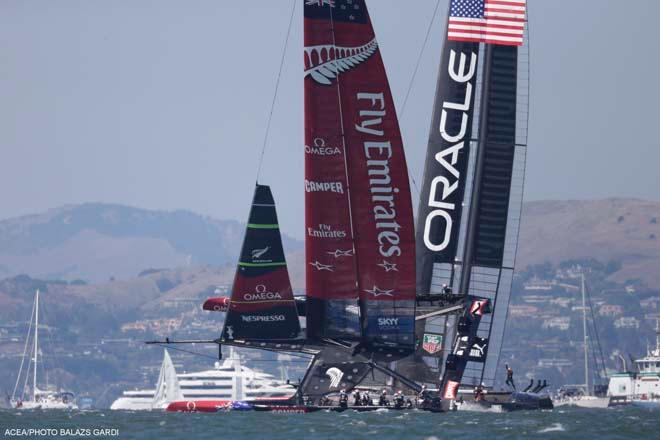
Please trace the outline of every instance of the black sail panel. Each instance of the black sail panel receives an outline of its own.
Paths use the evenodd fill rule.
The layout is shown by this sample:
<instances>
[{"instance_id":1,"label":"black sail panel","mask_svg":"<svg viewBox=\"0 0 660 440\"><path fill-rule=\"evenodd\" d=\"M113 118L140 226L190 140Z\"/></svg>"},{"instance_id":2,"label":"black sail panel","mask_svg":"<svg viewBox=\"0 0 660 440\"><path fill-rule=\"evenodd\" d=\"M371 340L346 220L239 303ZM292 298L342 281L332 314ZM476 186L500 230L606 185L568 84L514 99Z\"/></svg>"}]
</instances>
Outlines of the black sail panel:
<instances>
[{"instance_id":1,"label":"black sail panel","mask_svg":"<svg viewBox=\"0 0 660 440\"><path fill-rule=\"evenodd\" d=\"M485 138L485 146L478 215L473 265L499 268L502 264L506 235L512 174L515 154L517 77L518 65L518 48L514 46L492 46L492 65L489 77L489 94L487 98L487 116L486 133L481 133Z\"/></svg>"},{"instance_id":2,"label":"black sail panel","mask_svg":"<svg viewBox=\"0 0 660 440\"><path fill-rule=\"evenodd\" d=\"M285 259L273 196L268 186L257 185L255 191L237 270L234 281L228 310L222 335L222 339L229 340L240 339L275 340L297 338L300 333L300 326Z\"/></svg>"},{"instance_id":3,"label":"black sail panel","mask_svg":"<svg viewBox=\"0 0 660 440\"><path fill-rule=\"evenodd\" d=\"M426 157L424 175L417 221L416 253L417 263L417 288L419 293L428 293L432 291L432 278L435 263L454 263L458 252L459 230L463 213L463 206L467 177L467 170L470 152L478 71L479 43L446 41L441 59Z\"/></svg>"}]
</instances>

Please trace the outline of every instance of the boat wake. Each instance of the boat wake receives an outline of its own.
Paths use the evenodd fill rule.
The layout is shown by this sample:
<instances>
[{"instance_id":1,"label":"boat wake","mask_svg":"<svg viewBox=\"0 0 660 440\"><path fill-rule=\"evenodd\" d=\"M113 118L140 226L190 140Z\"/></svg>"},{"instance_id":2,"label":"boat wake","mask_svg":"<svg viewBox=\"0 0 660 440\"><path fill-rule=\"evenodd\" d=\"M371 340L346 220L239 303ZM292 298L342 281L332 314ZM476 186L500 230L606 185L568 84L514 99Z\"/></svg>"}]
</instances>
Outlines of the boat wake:
<instances>
[{"instance_id":1,"label":"boat wake","mask_svg":"<svg viewBox=\"0 0 660 440\"><path fill-rule=\"evenodd\" d=\"M486 406L471 402L465 402L458 406L458 411L470 411L474 412L495 413L499 413L503 412L502 405L496 405Z\"/></svg>"},{"instance_id":2,"label":"boat wake","mask_svg":"<svg viewBox=\"0 0 660 440\"><path fill-rule=\"evenodd\" d=\"M538 433L557 432L562 432L566 431L562 424L560 423L556 423L552 425L543 429L539 430Z\"/></svg>"}]
</instances>

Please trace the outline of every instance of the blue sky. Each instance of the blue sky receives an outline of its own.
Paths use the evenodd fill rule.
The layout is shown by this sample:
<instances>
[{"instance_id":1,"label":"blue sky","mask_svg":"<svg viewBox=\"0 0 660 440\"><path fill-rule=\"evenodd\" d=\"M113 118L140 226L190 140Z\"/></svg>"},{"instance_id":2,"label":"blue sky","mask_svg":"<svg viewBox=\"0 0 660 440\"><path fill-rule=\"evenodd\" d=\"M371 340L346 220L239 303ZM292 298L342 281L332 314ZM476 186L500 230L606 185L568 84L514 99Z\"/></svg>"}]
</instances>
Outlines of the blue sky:
<instances>
[{"instance_id":1,"label":"blue sky","mask_svg":"<svg viewBox=\"0 0 660 440\"><path fill-rule=\"evenodd\" d=\"M0 10L0 219L40 211L65 204L89 201L114 202L155 209L187 209L217 217L244 220L247 213L292 4L290 0L112 0L2 0ZM654 0L529 0L531 44L531 103L526 199L580 199L619 196L660 200L660 143L654 135L660 91L656 24L660 3ZM298 2L260 181L272 185L284 231L290 235L303 236L303 183L302 0ZM399 111L437 0L367 0ZM448 0L442 0L405 113L399 116L411 174L420 181Z\"/></svg>"}]
</instances>

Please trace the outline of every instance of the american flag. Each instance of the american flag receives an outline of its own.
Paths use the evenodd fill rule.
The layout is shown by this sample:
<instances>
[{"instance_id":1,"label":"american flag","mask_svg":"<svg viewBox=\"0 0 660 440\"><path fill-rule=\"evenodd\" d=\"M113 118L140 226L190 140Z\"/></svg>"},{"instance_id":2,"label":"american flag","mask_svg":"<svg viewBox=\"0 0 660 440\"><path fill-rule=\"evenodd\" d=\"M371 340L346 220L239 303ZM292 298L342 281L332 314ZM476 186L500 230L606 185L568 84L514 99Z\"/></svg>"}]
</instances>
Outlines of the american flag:
<instances>
[{"instance_id":1,"label":"american flag","mask_svg":"<svg viewBox=\"0 0 660 440\"><path fill-rule=\"evenodd\" d=\"M451 4L448 28L448 40L461 41L482 42L503 45L512 45L519 46L523 44L523 37L525 21L526 0L452 0Z\"/></svg>"}]
</instances>

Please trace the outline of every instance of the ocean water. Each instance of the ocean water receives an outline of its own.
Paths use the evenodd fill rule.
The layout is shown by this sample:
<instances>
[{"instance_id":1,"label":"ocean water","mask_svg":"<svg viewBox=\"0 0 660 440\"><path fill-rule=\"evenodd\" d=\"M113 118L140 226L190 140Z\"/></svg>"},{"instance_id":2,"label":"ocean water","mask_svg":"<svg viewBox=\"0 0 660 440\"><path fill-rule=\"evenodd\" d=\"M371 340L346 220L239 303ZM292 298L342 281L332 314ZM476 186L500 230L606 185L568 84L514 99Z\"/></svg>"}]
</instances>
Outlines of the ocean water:
<instances>
[{"instance_id":1,"label":"ocean water","mask_svg":"<svg viewBox=\"0 0 660 440\"><path fill-rule=\"evenodd\" d=\"M14 412L0 409L0 439L71 439L90 438L113 439L276 439L288 440L311 439L375 439L379 440L402 439L546 439L612 440L617 439L660 439L660 411L651 411L628 407L604 409L557 409L550 411L499 413L458 412L438 414L416 411L382 411L367 413L347 412L343 413L281 414L248 412L200 413L122 412L105 410L72 412L30 411Z\"/></svg>"}]
</instances>

